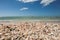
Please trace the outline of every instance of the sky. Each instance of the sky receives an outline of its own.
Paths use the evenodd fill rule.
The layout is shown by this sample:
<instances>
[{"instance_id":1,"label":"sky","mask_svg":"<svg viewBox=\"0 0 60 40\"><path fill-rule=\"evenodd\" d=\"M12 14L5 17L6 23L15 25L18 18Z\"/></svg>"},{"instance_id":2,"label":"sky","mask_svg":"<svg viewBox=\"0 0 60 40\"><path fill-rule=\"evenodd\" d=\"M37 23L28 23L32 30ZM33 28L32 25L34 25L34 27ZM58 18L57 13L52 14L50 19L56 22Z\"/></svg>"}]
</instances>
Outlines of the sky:
<instances>
[{"instance_id":1,"label":"sky","mask_svg":"<svg viewBox=\"0 0 60 40\"><path fill-rule=\"evenodd\" d=\"M0 0L0 17L3 16L60 16L60 0Z\"/></svg>"}]
</instances>

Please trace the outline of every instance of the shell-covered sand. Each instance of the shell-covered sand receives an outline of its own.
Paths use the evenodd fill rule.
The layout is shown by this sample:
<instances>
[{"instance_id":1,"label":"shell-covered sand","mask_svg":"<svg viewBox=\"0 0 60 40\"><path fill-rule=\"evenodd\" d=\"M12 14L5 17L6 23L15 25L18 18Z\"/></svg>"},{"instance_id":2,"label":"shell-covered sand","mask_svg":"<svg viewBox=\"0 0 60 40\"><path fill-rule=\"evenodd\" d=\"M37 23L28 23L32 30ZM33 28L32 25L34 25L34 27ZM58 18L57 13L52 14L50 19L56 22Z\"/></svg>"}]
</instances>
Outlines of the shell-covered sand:
<instances>
[{"instance_id":1,"label":"shell-covered sand","mask_svg":"<svg viewBox=\"0 0 60 40\"><path fill-rule=\"evenodd\" d=\"M22 22L0 22L0 40L60 40L60 22L50 21L24 21L26 22L20 21Z\"/></svg>"}]
</instances>

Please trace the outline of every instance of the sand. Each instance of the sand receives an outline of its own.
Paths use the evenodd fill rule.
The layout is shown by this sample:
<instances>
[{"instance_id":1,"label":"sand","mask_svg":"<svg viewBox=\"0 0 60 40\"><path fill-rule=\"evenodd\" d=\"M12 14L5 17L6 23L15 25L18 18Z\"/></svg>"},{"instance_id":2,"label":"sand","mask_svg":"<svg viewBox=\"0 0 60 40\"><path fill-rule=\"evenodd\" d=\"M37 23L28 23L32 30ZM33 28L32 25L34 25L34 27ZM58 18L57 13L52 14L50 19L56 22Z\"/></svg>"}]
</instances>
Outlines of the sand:
<instances>
[{"instance_id":1,"label":"sand","mask_svg":"<svg viewBox=\"0 0 60 40\"><path fill-rule=\"evenodd\" d=\"M17 22L7 21L0 21L0 40L60 40L60 21L17 21L19 22L15 21Z\"/></svg>"}]
</instances>

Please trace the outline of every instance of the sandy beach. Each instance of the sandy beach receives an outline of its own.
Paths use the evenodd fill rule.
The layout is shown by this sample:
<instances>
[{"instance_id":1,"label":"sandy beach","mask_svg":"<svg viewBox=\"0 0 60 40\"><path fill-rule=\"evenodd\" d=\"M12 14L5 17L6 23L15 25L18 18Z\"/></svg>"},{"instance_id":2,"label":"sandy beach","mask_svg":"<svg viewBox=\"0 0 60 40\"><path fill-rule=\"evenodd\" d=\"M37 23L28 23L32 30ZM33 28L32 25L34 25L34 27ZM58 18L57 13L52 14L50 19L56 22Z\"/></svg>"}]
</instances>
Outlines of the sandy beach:
<instances>
[{"instance_id":1,"label":"sandy beach","mask_svg":"<svg viewBox=\"0 0 60 40\"><path fill-rule=\"evenodd\" d=\"M0 21L0 40L60 40L60 21L17 21L19 22L15 21L17 22L7 21Z\"/></svg>"}]
</instances>

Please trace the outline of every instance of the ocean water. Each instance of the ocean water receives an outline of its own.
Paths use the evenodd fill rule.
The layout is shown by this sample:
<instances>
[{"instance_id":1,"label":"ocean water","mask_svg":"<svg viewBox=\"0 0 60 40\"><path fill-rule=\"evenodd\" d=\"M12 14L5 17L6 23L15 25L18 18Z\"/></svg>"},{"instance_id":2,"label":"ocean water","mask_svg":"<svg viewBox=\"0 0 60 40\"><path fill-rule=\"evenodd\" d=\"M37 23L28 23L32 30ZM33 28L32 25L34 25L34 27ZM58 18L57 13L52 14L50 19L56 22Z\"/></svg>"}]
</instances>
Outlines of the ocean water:
<instances>
[{"instance_id":1,"label":"ocean water","mask_svg":"<svg viewBox=\"0 0 60 40\"><path fill-rule=\"evenodd\" d=\"M0 20L60 20L60 17L56 17L55 15L55 17L45 16L21 16L17 17L19 16L16 16L12 17L0 17Z\"/></svg>"}]
</instances>

